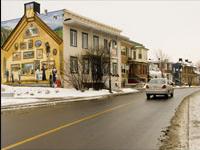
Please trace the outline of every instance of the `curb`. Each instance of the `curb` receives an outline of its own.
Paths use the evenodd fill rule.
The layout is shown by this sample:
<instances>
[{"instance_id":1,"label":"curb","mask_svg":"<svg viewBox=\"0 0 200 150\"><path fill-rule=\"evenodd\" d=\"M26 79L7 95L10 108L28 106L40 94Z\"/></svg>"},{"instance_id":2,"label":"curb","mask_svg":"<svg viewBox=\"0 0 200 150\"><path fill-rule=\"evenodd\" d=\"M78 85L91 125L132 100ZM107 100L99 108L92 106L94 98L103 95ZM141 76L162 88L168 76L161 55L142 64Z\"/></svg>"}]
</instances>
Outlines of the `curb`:
<instances>
[{"instance_id":1,"label":"curb","mask_svg":"<svg viewBox=\"0 0 200 150\"><path fill-rule=\"evenodd\" d=\"M141 91L137 91L132 92L128 92L126 93L120 92L122 93L116 93L99 96L85 97L80 97L76 98L72 97L64 98L65 97L57 98L35 98L38 99L45 100L40 102L35 102L20 104L4 106L1 106L1 112L12 110L24 109L28 108L41 107L49 106L63 103L71 102L86 101L93 100L97 100L104 99L117 96L126 95L142 92ZM19 99L21 99L20 97Z\"/></svg>"}]
</instances>

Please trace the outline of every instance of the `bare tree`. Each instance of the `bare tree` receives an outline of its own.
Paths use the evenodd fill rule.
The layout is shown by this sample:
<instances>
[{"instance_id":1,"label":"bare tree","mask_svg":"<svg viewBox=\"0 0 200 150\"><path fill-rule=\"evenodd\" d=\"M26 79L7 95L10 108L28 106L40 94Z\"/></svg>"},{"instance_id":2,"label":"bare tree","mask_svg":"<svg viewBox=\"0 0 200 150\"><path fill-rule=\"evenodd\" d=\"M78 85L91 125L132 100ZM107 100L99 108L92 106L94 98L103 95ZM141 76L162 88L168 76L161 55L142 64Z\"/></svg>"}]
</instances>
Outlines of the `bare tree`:
<instances>
[{"instance_id":1,"label":"bare tree","mask_svg":"<svg viewBox=\"0 0 200 150\"><path fill-rule=\"evenodd\" d=\"M108 77L108 63L109 59L108 50L102 49L88 49L85 53L84 55L78 55L70 58L75 60L72 61L68 60L64 62L64 69L62 73L63 75L63 80L67 83L71 85L76 89L79 90L83 90L87 87L92 87L95 89L99 89L103 88L106 81Z\"/></svg>"},{"instance_id":2,"label":"bare tree","mask_svg":"<svg viewBox=\"0 0 200 150\"><path fill-rule=\"evenodd\" d=\"M155 54L158 61L160 70L163 78L164 76L165 64L169 61L169 57L163 50L159 49L160 50L157 50Z\"/></svg>"},{"instance_id":3,"label":"bare tree","mask_svg":"<svg viewBox=\"0 0 200 150\"><path fill-rule=\"evenodd\" d=\"M106 49L91 49L86 52L86 55L89 59L91 66L91 76L93 87L96 84L98 86L98 84L104 85L107 80L109 71L109 60L110 62L109 57L109 51ZM99 87L97 87L98 90Z\"/></svg>"},{"instance_id":4,"label":"bare tree","mask_svg":"<svg viewBox=\"0 0 200 150\"><path fill-rule=\"evenodd\" d=\"M72 58L75 60L72 62L70 62L70 59L66 60L64 63L64 69L62 73L63 75L63 80L67 83L75 88L75 89L80 90L84 90L84 83L88 82L90 80L90 76L85 72L85 60L83 56L79 55L76 56ZM72 68L73 67L75 68Z\"/></svg>"}]
</instances>

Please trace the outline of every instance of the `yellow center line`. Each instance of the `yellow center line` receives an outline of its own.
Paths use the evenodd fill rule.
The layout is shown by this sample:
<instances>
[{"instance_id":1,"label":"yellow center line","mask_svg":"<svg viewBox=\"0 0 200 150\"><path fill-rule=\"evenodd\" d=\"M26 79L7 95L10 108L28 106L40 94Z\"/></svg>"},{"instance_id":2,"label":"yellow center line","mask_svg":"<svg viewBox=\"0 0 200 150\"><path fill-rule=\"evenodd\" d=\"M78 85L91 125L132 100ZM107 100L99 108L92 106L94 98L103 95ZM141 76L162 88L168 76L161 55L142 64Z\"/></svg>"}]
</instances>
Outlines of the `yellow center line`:
<instances>
[{"instance_id":1,"label":"yellow center line","mask_svg":"<svg viewBox=\"0 0 200 150\"><path fill-rule=\"evenodd\" d=\"M7 150L18 146L26 143L37 139L49 134L56 132L64 128L66 128L76 124L80 123L84 121L89 120L91 119L99 116L112 111L118 109L122 107L124 107L132 103L131 101L130 103L128 103L120 105L117 106L106 110L101 112L96 113L92 115L90 115L86 117L80 119L72 122L70 123L65 124L61 126L55 128L44 132L34 136L18 142L14 144L12 144L1 149L3 150Z\"/></svg>"}]
</instances>

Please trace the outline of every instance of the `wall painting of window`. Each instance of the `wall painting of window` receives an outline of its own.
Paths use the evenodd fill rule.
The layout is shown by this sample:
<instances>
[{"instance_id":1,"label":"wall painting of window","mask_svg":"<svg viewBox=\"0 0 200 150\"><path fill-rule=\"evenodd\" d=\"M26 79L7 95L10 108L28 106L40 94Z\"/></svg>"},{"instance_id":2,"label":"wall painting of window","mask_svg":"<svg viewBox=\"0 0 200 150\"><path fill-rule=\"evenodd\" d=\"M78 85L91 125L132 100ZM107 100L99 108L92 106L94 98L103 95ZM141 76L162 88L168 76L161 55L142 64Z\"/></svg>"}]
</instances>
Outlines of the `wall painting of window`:
<instances>
[{"instance_id":1,"label":"wall painting of window","mask_svg":"<svg viewBox=\"0 0 200 150\"><path fill-rule=\"evenodd\" d=\"M33 75L34 73L34 63L24 63L26 64L22 64L22 74L25 75Z\"/></svg>"},{"instance_id":2,"label":"wall painting of window","mask_svg":"<svg viewBox=\"0 0 200 150\"><path fill-rule=\"evenodd\" d=\"M26 51L28 52L24 52L23 55L23 59L29 59L34 58L34 51Z\"/></svg>"},{"instance_id":3,"label":"wall painting of window","mask_svg":"<svg viewBox=\"0 0 200 150\"><path fill-rule=\"evenodd\" d=\"M21 52L14 52L13 55L13 61L17 61L21 60Z\"/></svg>"},{"instance_id":4,"label":"wall painting of window","mask_svg":"<svg viewBox=\"0 0 200 150\"><path fill-rule=\"evenodd\" d=\"M36 52L36 58L38 59L42 59L43 57L43 49L37 49Z\"/></svg>"}]
</instances>

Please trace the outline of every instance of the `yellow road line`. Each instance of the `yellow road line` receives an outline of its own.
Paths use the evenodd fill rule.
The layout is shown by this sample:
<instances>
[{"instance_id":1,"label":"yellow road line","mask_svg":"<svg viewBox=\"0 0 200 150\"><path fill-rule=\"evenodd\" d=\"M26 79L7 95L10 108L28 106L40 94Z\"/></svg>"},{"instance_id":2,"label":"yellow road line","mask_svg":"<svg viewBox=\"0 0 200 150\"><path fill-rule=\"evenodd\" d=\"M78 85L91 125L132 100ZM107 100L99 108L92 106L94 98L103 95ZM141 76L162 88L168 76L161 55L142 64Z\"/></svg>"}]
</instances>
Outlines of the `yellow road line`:
<instances>
[{"instance_id":1,"label":"yellow road line","mask_svg":"<svg viewBox=\"0 0 200 150\"><path fill-rule=\"evenodd\" d=\"M65 124L56 128L52 129L42 133L26 139L18 142L14 144L12 144L1 149L3 150L7 150L18 146L26 143L37 139L44 136L58 131L64 128L66 128L76 124L80 123L84 121L89 120L91 119L99 116L112 111L118 109L122 107L124 107L130 104L131 103L128 103L124 104L114 107L110 109L104 110L106 111L99 112L94 114L80 119L72 122L70 123Z\"/></svg>"}]
</instances>

